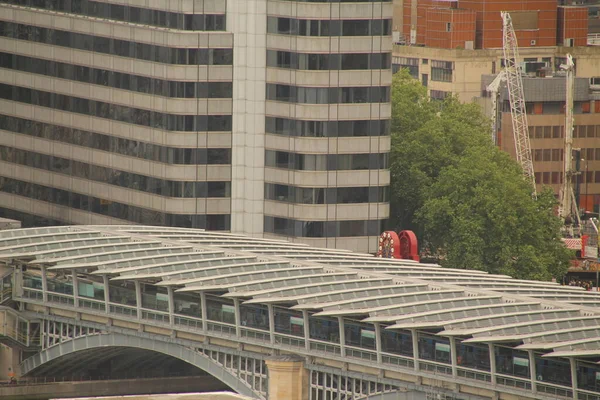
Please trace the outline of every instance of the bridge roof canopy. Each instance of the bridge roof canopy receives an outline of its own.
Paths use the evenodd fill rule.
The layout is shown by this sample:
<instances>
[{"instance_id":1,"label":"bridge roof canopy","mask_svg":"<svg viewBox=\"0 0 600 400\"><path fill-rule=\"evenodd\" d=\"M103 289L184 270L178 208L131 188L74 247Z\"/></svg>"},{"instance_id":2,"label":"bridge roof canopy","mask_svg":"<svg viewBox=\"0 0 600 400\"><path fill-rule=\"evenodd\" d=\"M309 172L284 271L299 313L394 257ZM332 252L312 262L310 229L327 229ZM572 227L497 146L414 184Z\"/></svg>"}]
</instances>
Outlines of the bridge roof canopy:
<instances>
[{"instance_id":1,"label":"bridge roof canopy","mask_svg":"<svg viewBox=\"0 0 600 400\"><path fill-rule=\"evenodd\" d=\"M0 231L0 261L8 264L23 263L33 266L42 266L57 273L77 270L92 275L106 276L114 283L139 280L149 284L172 287L176 293L210 291L226 298L239 298L243 304L281 304L298 311L305 310L316 318L349 316L367 323L380 323L385 330L411 329L435 329L439 335L458 337L472 343L516 343L520 348L549 351L548 356L600 356L600 293L585 291L581 288L554 283L518 279L479 271L444 268L435 264L418 263L410 260L386 259L349 251L315 248L303 244L195 229L147 226L111 225L107 226L63 226Z\"/></svg>"}]
</instances>

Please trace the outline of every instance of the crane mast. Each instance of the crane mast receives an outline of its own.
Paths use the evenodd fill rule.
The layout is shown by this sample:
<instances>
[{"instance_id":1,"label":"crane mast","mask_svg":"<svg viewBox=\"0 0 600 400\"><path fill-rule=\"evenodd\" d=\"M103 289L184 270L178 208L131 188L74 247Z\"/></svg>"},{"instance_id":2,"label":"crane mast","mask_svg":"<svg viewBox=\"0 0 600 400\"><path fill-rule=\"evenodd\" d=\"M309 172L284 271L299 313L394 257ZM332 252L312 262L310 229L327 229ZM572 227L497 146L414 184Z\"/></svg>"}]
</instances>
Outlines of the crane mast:
<instances>
[{"instance_id":1,"label":"crane mast","mask_svg":"<svg viewBox=\"0 0 600 400\"><path fill-rule=\"evenodd\" d=\"M561 68L566 71L566 87L565 132L564 159L564 174L563 185L560 194L559 214L563 222L570 216L574 216L580 226L579 215L575 199L572 182L575 174L573 170L572 159L573 131L574 127L573 109L574 95L574 63L571 55L567 53L567 61L565 65L561 65Z\"/></svg>"},{"instance_id":2,"label":"crane mast","mask_svg":"<svg viewBox=\"0 0 600 400\"><path fill-rule=\"evenodd\" d=\"M503 52L505 67L505 74L509 96L509 99L517 162L521 165L526 180L530 182L533 188L533 196L536 196L535 180L529 135L528 123L526 115L525 101L521 71L518 61L519 57L518 52L518 44L510 15L507 11L501 13L503 21Z\"/></svg>"}]
</instances>

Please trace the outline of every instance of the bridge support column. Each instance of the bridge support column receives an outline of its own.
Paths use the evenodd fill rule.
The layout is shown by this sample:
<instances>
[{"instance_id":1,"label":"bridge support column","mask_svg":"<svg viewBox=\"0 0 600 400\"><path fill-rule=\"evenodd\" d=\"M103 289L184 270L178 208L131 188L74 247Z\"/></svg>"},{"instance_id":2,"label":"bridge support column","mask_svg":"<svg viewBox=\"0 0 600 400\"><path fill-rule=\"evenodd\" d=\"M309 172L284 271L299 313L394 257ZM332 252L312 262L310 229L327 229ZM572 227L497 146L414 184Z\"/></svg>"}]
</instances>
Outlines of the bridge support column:
<instances>
[{"instance_id":1,"label":"bridge support column","mask_svg":"<svg viewBox=\"0 0 600 400\"><path fill-rule=\"evenodd\" d=\"M345 357L346 355L345 342L345 330L344 321L343 317L339 316L338 317L339 330L340 346L340 353L341 357Z\"/></svg>"},{"instance_id":2,"label":"bridge support column","mask_svg":"<svg viewBox=\"0 0 600 400\"><path fill-rule=\"evenodd\" d=\"M141 286L140 281L136 280L134 282L136 293L136 311L138 320L142 320L141 306L142 308L142 297Z\"/></svg>"},{"instance_id":3,"label":"bridge support column","mask_svg":"<svg viewBox=\"0 0 600 400\"><path fill-rule=\"evenodd\" d=\"M110 299L110 295L109 280L108 275L104 274L106 275L101 276L103 277L104 291L105 297L104 295L105 309L106 313L110 313L110 304L109 306Z\"/></svg>"},{"instance_id":4,"label":"bridge support column","mask_svg":"<svg viewBox=\"0 0 600 400\"><path fill-rule=\"evenodd\" d=\"M573 391L573 400L577 400L579 396L577 392L578 390L577 371L576 360L574 357L569 357L570 365L571 376Z\"/></svg>"},{"instance_id":5,"label":"bridge support column","mask_svg":"<svg viewBox=\"0 0 600 400\"><path fill-rule=\"evenodd\" d=\"M46 267L42 265L43 266L40 266L42 285L43 295L43 302L46 303L48 302L47 291L48 290L47 281Z\"/></svg>"},{"instance_id":6,"label":"bridge support column","mask_svg":"<svg viewBox=\"0 0 600 400\"><path fill-rule=\"evenodd\" d=\"M535 356L533 350L527 350L528 354L530 371L531 380L532 392L535 393L537 392L536 375L535 360Z\"/></svg>"},{"instance_id":7,"label":"bridge support column","mask_svg":"<svg viewBox=\"0 0 600 400\"><path fill-rule=\"evenodd\" d=\"M490 342L488 345L490 361L491 385L496 386L497 382L496 371L496 363L494 345Z\"/></svg>"},{"instance_id":8,"label":"bridge support column","mask_svg":"<svg viewBox=\"0 0 600 400\"><path fill-rule=\"evenodd\" d=\"M308 400L309 396L309 375L308 371L304 366L304 360L302 357L290 355L276 357L266 360L268 371L269 380L268 386L269 400Z\"/></svg>"}]
</instances>

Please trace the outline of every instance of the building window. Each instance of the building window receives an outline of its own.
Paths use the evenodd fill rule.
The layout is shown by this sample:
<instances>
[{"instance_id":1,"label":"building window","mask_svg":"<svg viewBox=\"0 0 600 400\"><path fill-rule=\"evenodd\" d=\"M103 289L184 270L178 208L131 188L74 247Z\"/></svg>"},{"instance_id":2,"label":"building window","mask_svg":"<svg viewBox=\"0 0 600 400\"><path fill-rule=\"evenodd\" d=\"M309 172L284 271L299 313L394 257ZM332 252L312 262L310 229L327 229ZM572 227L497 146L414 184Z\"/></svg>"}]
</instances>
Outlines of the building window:
<instances>
[{"instance_id":1,"label":"building window","mask_svg":"<svg viewBox=\"0 0 600 400\"><path fill-rule=\"evenodd\" d=\"M392 62L393 64L392 68L394 73L398 72L399 70L404 68L409 70L410 75L414 78L418 80L419 72L419 60L416 58L403 57L399 57L395 56L396 57L392 57Z\"/></svg>"},{"instance_id":2,"label":"building window","mask_svg":"<svg viewBox=\"0 0 600 400\"><path fill-rule=\"evenodd\" d=\"M451 95L451 92L442 91L438 90L432 90L434 89L430 90L430 98L433 100L438 100L442 101L446 98Z\"/></svg>"},{"instance_id":3,"label":"building window","mask_svg":"<svg viewBox=\"0 0 600 400\"><path fill-rule=\"evenodd\" d=\"M452 82L452 74L454 66L454 62L444 61L432 60L431 67L431 80L433 81L448 82Z\"/></svg>"}]
</instances>

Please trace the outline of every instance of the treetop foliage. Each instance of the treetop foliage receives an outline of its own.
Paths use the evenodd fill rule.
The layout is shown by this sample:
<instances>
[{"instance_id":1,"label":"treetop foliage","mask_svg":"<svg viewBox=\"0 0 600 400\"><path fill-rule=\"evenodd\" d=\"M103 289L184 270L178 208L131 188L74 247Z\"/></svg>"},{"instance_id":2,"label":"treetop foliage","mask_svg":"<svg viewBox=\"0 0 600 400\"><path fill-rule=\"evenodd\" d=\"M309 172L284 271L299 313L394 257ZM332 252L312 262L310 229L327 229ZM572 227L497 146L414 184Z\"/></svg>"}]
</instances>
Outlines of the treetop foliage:
<instances>
[{"instance_id":1,"label":"treetop foliage","mask_svg":"<svg viewBox=\"0 0 600 400\"><path fill-rule=\"evenodd\" d=\"M532 198L530 185L523 177L521 167L505 153L492 144L489 121L476 104L461 104L456 97L449 97L442 101L429 101L426 89L404 69L394 75L392 86L391 221L393 230L411 229L419 236L422 252L435 256L442 265L454 268L478 269L519 278L543 280L563 277L573 253L565 248L560 239L561 220L555 215L556 200L550 188L539 194L537 199Z\"/></svg>"}]
</instances>

